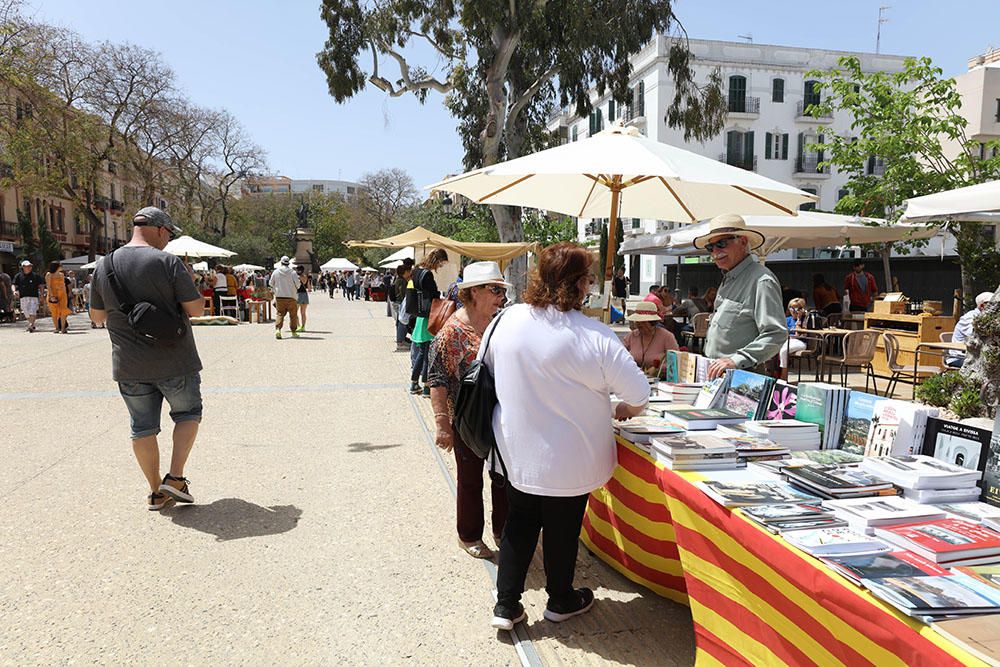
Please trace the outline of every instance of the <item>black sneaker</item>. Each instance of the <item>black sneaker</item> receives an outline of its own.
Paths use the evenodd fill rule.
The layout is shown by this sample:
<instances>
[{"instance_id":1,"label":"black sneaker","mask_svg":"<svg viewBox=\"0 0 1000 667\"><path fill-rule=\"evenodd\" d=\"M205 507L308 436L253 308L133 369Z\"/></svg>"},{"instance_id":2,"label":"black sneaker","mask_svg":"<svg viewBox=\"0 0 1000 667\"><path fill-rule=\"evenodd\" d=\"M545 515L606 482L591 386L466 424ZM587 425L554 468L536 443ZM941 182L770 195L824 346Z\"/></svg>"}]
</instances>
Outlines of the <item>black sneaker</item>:
<instances>
[{"instance_id":1,"label":"black sneaker","mask_svg":"<svg viewBox=\"0 0 1000 667\"><path fill-rule=\"evenodd\" d=\"M411 385L409 391L412 394L421 394L422 390L418 383L411 383Z\"/></svg>"},{"instance_id":2,"label":"black sneaker","mask_svg":"<svg viewBox=\"0 0 1000 667\"><path fill-rule=\"evenodd\" d=\"M543 614L545 619L554 622L563 622L575 616L585 613L590 610L594 603L594 593L588 588L579 588L574 591L574 595L567 601L560 604L556 604L550 599Z\"/></svg>"},{"instance_id":3,"label":"black sneaker","mask_svg":"<svg viewBox=\"0 0 1000 667\"><path fill-rule=\"evenodd\" d=\"M173 498L163 493L156 492L148 495L147 498L147 509L151 511L158 511L168 506L174 502Z\"/></svg>"},{"instance_id":4,"label":"black sneaker","mask_svg":"<svg viewBox=\"0 0 1000 667\"><path fill-rule=\"evenodd\" d=\"M511 631L516 624L525 620L526 614L522 603L517 603L513 606L497 603L494 608L491 626L496 629L501 630Z\"/></svg>"},{"instance_id":5,"label":"black sneaker","mask_svg":"<svg viewBox=\"0 0 1000 667\"><path fill-rule=\"evenodd\" d=\"M194 499L189 490L188 480L183 477L176 477L166 474L159 488L159 492L166 494L178 502L189 503L193 503Z\"/></svg>"}]
</instances>

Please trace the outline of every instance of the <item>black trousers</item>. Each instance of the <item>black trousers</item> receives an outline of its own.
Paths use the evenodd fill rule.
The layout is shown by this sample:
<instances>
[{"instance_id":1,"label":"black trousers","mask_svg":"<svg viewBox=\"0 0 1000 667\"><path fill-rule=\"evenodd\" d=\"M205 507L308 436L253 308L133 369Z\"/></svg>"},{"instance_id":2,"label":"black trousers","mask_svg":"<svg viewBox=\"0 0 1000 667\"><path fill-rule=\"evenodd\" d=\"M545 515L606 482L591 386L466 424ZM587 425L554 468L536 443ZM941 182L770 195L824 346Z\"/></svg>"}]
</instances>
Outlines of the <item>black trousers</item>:
<instances>
[{"instance_id":1,"label":"black trousers","mask_svg":"<svg viewBox=\"0 0 1000 667\"><path fill-rule=\"evenodd\" d=\"M538 496L521 492L508 483L507 488L509 510L501 541L497 581L499 603L511 606L519 602L524 589L526 576L537 545L540 530L542 532L543 560L546 578L546 590L550 600L562 601L572 595L579 536L589 494L571 497Z\"/></svg>"}]
</instances>

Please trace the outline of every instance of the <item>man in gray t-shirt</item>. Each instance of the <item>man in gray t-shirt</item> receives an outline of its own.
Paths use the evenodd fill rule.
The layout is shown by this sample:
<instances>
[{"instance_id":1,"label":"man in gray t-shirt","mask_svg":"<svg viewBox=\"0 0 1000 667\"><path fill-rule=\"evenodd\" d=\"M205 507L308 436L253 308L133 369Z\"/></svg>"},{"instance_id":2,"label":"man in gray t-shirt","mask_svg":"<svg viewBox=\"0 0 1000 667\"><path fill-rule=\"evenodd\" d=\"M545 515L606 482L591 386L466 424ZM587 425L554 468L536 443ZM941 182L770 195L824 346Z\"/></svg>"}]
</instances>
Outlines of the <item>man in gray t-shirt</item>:
<instances>
[{"instance_id":1,"label":"man in gray t-shirt","mask_svg":"<svg viewBox=\"0 0 1000 667\"><path fill-rule=\"evenodd\" d=\"M110 257L117 285L110 280L108 257L98 263L93 279L90 316L95 324L106 324L112 343L112 372L129 412L133 450L151 489L148 499L148 510L159 510L173 502L193 502L183 468L194 443L202 415L200 372L202 366L188 318L203 314L203 299L195 287L190 274L179 258L162 250L173 235L180 232L166 213L154 207L146 207L137 212L133 220L133 236L128 244L114 251ZM177 314L184 328L184 335L173 342L151 342L135 333L121 308L122 300L134 303L146 301L163 311ZM157 437L163 398L167 400L174 423L172 457L169 472L161 481Z\"/></svg>"}]
</instances>

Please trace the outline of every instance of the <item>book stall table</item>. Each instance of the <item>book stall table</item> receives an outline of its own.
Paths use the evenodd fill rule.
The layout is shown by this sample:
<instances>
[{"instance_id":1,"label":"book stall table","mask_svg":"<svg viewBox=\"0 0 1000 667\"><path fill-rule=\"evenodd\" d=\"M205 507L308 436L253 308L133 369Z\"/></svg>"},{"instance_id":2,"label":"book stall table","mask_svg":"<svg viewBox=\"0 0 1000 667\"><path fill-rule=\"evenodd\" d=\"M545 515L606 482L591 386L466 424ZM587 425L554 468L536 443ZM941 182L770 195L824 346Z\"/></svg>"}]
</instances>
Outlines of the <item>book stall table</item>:
<instances>
[{"instance_id":1,"label":"book stall table","mask_svg":"<svg viewBox=\"0 0 1000 667\"><path fill-rule=\"evenodd\" d=\"M694 624L698 665L812 665L943 666L987 664L937 633L934 629L903 614L732 510L722 507L691 483L704 476L670 471L624 440L618 439L619 465L609 483L591 494L580 537L589 550L632 581L690 607Z\"/></svg>"}]
</instances>

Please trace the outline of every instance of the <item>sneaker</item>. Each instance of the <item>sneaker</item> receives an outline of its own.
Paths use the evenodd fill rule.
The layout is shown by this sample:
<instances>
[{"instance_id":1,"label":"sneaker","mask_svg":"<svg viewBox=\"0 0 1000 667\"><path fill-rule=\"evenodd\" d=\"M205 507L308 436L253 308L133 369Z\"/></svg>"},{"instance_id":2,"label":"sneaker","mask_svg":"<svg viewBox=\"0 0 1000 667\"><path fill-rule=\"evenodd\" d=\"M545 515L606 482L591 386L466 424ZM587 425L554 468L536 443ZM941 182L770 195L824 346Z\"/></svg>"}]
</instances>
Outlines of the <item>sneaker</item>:
<instances>
[{"instance_id":1,"label":"sneaker","mask_svg":"<svg viewBox=\"0 0 1000 667\"><path fill-rule=\"evenodd\" d=\"M35 325L30 325L27 329L28 333L35 332L36 328Z\"/></svg>"},{"instance_id":2,"label":"sneaker","mask_svg":"<svg viewBox=\"0 0 1000 667\"><path fill-rule=\"evenodd\" d=\"M299 338L300 336L299 331L301 330L299 329L292 331L291 334L293 338Z\"/></svg>"},{"instance_id":3,"label":"sneaker","mask_svg":"<svg viewBox=\"0 0 1000 667\"><path fill-rule=\"evenodd\" d=\"M594 596L592 591L588 588L580 588L575 590L573 595L570 601L559 604L554 603L552 599L550 599L543 614L544 618L552 622L563 622L575 616L585 613L591 609L594 603Z\"/></svg>"},{"instance_id":4,"label":"sneaker","mask_svg":"<svg viewBox=\"0 0 1000 667\"><path fill-rule=\"evenodd\" d=\"M283 339L282 338L282 335L280 330L276 330L275 334L275 338L279 340Z\"/></svg>"},{"instance_id":5,"label":"sneaker","mask_svg":"<svg viewBox=\"0 0 1000 667\"><path fill-rule=\"evenodd\" d=\"M515 625L526 619L526 614L523 606L520 602L512 606L498 603L494 607L491 627L500 630L512 631Z\"/></svg>"},{"instance_id":6,"label":"sneaker","mask_svg":"<svg viewBox=\"0 0 1000 667\"><path fill-rule=\"evenodd\" d=\"M174 502L174 499L164 493L155 492L149 494L147 498L147 509L151 511L158 511L166 507Z\"/></svg>"},{"instance_id":7,"label":"sneaker","mask_svg":"<svg viewBox=\"0 0 1000 667\"><path fill-rule=\"evenodd\" d=\"M295 332L300 333L305 332L304 326L299 326L295 331Z\"/></svg>"},{"instance_id":8,"label":"sneaker","mask_svg":"<svg viewBox=\"0 0 1000 667\"><path fill-rule=\"evenodd\" d=\"M409 391L412 394L419 394L422 392L421 388L418 383L411 383L411 385Z\"/></svg>"},{"instance_id":9,"label":"sneaker","mask_svg":"<svg viewBox=\"0 0 1000 667\"><path fill-rule=\"evenodd\" d=\"M169 474L164 476L163 481L159 487L159 491L170 496L173 499L179 502L190 503L194 503L194 498L189 492L188 480L183 477L176 477Z\"/></svg>"},{"instance_id":10,"label":"sneaker","mask_svg":"<svg viewBox=\"0 0 1000 667\"><path fill-rule=\"evenodd\" d=\"M430 387L425 385L423 388L422 392L423 396L428 397L430 396Z\"/></svg>"}]
</instances>

